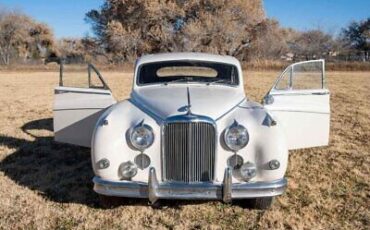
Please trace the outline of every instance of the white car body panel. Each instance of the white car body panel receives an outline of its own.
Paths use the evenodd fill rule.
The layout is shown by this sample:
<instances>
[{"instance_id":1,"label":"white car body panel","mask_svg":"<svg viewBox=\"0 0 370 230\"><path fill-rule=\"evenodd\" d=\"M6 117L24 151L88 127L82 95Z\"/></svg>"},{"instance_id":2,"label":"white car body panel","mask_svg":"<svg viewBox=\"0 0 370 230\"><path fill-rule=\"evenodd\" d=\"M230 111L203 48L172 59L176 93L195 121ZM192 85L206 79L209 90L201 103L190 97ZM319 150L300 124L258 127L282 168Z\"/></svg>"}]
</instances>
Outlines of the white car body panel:
<instances>
[{"instance_id":1,"label":"white car body panel","mask_svg":"<svg viewBox=\"0 0 370 230\"><path fill-rule=\"evenodd\" d=\"M109 90L66 87L55 87L55 97L53 110L54 114L54 125L55 141L88 147L91 147L91 137L97 121L101 115L103 110L116 102L113 98L111 93Z\"/></svg>"},{"instance_id":2,"label":"white car body panel","mask_svg":"<svg viewBox=\"0 0 370 230\"><path fill-rule=\"evenodd\" d=\"M151 165L156 168L161 168L160 160L161 158L160 139L162 122L151 117L147 114L140 110L128 100L126 100L117 104L110 109L107 116L103 115L101 119L107 120L109 124L116 124L113 126L101 126L96 131L93 138L92 155L92 162L97 162L101 159L109 157L111 164L110 169L106 169L100 170L96 168L96 164L93 163L95 174L106 180L121 181L116 170L122 162L132 161L140 152L131 148L124 137L123 133L144 119L145 123L152 127L156 139L154 144L144 151L152 160ZM260 168L257 175L252 181L272 181L283 177L287 166L288 154L282 131L279 126L269 127L262 124L265 118L266 114L262 106L254 102L245 101L228 114L216 122L217 126L217 133L221 134L235 119L246 124L246 128L250 131L250 142L246 147L238 152L246 161L256 162ZM227 165L227 159L235 153L224 149L220 141L217 144L216 174L215 181L221 183L224 175L224 170ZM144 182L148 180L148 168L143 170L139 170L137 175L131 180L135 181ZM279 159L281 166L278 170L269 170L267 164L272 159ZM160 170L158 170L158 178L162 177ZM270 142L277 142L274 145L268 144ZM109 141L109 145L105 144Z\"/></svg>"},{"instance_id":3,"label":"white car body panel","mask_svg":"<svg viewBox=\"0 0 370 230\"><path fill-rule=\"evenodd\" d=\"M132 92L131 97L138 105L145 105L146 108L151 111L164 120L168 117L176 115L183 114L187 103L187 89L189 86L189 91L191 99L191 109L194 114L205 114L215 120L216 120L228 111L244 100L245 96L244 92L233 87L228 87L217 85L211 85L205 88L204 84L175 84L166 86L160 85L156 85L137 88ZM218 106L213 106L222 103L222 109ZM224 99L228 97L228 101Z\"/></svg>"},{"instance_id":4,"label":"white car body panel","mask_svg":"<svg viewBox=\"0 0 370 230\"><path fill-rule=\"evenodd\" d=\"M272 183L283 180L287 167L289 149L328 145L330 117L329 92L326 88L311 90L276 90L274 86L266 96L273 98L273 103L261 105L245 97L242 70L239 62L233 57L196 53L173 53L169 54L146 55L137 61L131 96L129 99L116 103L108 89L86 89L62 87L56 87L54 110L54 128L56 141L83 146L91 147L92 165L96 178L105 183L95 185L95 191L105 195L138 197L149 196L136 193L131 190L113 190L113 186L130 185L143 185L152 183L149 178L152 169L156 169L156 175L160 183L164 183L162 172L162 128L168 118L178 115L184 115L189 114L205 116L214 121L217 137L216 144L214 178L212 183L224 188L229 158L237 153L246 162L253 162L257 167L256 176L247 182L235 176L231 177L234 185L253 185L253 183ZM170 61L191 60L222 63L235 66L238 72L239 84L235 86L219 84L191 83L181 82L170 84L155 84L141 85L137 84L137 77L140 67L148 63ZM143 151L150 159L150 166L143 169L138 169L136 175L128 181L123 180L119 173L120 165L124 162L135 162L135 158L142 153L131 146L128 139L130 129L142 122L151 127L154 135L154 141L152 145ZM247 145L236 153L228 149L223 142L223 133L236 121L248 130L249 136L249 141ZM281 194L279 189L269 187L264 194L270 196ZM272 170L268 164L273 160L277 160L281 163L279 168ZM103 159L109 160L109 168L99 168L98 163ZM174 194L175 199L182 195ZM258 193L252 196L259 197Z\"/></svg>"},{"instance_id":5,"label":"white car body panel","mask_svg":"<svg viewBox=\"0 0 370 230\"><path fill-rule=\"evenodd\" d=\"M270 94L274 96L274 104L265 106L271 113L275 119L277 119L283 126L287 141L288 149L295 149L329 145L328 144L329 138L330 117L329 94L320 95L310 94L304 94L300 95L290 94L281 95L277 94Z\"/></svg>"},{"instance_id":6,"label":"white car body panel","mask_svg":"<svg viewBox=\"0 0 370 230\"><path fill-rule=\"evenodd\" d=\"M286 69L299 65L303 65L311 63L319 63L322 67L322 89L306 89L296 90L294 89L278 90L274 87L279 83L280 77L273 88L269 91L268 96L272 97L273 103L264 106L272 115L276 120L282 124L287 142L288 150L329 145L328 144L329 140L330 118L330 95L329 90L325 88L324 81L325 73L323 60L312 60L293 64ZM293 73L293 81L294 79L294 71Z\"/></svg>"}]
</instances>

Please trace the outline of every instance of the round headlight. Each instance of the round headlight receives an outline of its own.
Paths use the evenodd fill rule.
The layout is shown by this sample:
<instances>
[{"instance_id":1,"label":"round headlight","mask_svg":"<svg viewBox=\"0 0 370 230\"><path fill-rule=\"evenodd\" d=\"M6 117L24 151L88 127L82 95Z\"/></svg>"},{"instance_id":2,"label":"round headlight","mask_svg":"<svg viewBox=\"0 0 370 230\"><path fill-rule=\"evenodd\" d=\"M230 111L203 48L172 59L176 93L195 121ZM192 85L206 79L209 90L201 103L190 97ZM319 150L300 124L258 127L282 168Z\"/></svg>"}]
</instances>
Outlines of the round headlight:
<instances>
[{"instance_id":1,"label":"round headlight","mask_svg":"<svg viewBox=\"0 0 370 230\"><path fill-rule=\"evenodd\" d=\"M234 122L234 124L229 127L229 128L225 130L224 139L225 143L227 147L234 151L237 151L241 149L247 145L249 141L249 135L247 129L243 126Z\"/></svg>"},{"instance_id":2,"label":"round headlight","mask_svg":"<svg viewBox=\"0 0 370 230\"><path fill-rule=\"evenodd\" d=\"M133 147L137 149L138 150L142 151L149 147L153 143L154 139L154 135L152 129L149 125L144 124L140 124L132 129L130 133L130 141Z\"/></svg>"}]
</instances>

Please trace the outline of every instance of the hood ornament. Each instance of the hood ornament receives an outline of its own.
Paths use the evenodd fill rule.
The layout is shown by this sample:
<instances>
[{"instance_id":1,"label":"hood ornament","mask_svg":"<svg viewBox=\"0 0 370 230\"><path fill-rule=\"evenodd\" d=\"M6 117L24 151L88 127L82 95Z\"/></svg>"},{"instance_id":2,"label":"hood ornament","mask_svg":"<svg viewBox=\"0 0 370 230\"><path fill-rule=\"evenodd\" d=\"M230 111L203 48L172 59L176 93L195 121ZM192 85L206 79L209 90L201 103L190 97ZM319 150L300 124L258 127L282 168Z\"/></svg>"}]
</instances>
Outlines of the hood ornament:
<instances>
[{"instance_id":1,"label":"hood ornament","mask_svg":"<svg viewBox=\"0 0 370 230\"><path fill-rule=\"evenodd\" d=\"M187 115L192 115L191 108L191 103L190 96L189 87L187 87L187 101L188 103L186 107L187 113Z\"/></svg>"}]
</instances>

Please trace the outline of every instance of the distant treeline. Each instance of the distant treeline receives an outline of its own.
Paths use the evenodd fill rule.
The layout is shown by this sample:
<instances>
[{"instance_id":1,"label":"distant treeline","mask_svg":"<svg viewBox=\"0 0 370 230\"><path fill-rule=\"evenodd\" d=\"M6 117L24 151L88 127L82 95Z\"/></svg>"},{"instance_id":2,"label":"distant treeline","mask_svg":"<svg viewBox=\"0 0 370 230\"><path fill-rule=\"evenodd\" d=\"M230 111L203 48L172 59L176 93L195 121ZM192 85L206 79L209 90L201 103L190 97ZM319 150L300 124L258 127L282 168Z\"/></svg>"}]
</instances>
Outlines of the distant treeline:
<instances>
[{"instance_id":1,"label":"distant treeline","mask_svg":"<svg viewBox=\"0 0 370 230\"><path fill-rule=\"evenodd\" d=\"M88 61L103 64L120 64L134 61L139 56L149 53L185 51L205 52L235 56L242 61L254 63L273 63L267 61L294 61L321 58L334 62L349 61L355 61L366 62L370 61L370 18L343 26L340 35L335 37L318 29L301 32L288 28L282 28L276 20L266 18L261 0L206 0L192 1L178 0L156 1L134 0L106 0L99 9L93 9L86 13L86 20L92 27L94 35L81 38L67 38L56 40L49 27L19 12L4 9L0 9L0 65L38 63L49 57L62 57L72 63L80 63Z\"/></svg>"}]
</instances>

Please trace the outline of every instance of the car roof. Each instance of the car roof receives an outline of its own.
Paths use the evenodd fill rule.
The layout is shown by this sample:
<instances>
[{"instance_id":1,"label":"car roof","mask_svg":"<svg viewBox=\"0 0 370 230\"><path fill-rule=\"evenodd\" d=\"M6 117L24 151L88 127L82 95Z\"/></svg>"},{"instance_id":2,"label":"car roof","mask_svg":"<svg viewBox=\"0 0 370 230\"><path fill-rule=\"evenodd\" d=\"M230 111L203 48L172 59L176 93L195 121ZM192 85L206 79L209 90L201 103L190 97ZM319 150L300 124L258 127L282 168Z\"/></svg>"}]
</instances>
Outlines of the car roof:
<instances>
[{"instance_id":1,"label":"car roof","mask_svg":"<svg viewBox=\"0 0 370 230\"><path fill-rule=\"evenodd\" d=\"M137 66L141 65L142 64L153 62L171 61L178 60L192 60L201 61L216 62L230 64L238 66L240 65L239 61L235 58L231 56L213 54L196 52L176 52L172 53L162 53L145 55L141 57L137 60Z\"/></svg>"}]
</instances>

